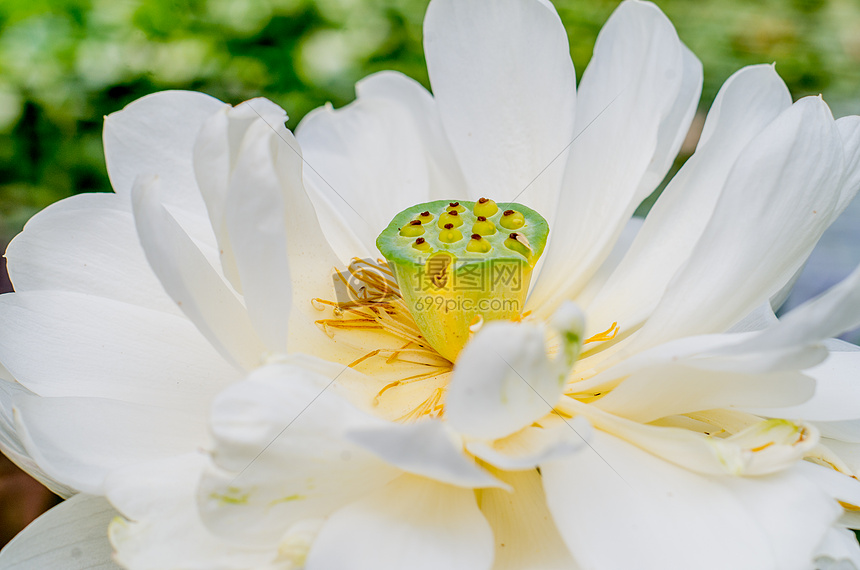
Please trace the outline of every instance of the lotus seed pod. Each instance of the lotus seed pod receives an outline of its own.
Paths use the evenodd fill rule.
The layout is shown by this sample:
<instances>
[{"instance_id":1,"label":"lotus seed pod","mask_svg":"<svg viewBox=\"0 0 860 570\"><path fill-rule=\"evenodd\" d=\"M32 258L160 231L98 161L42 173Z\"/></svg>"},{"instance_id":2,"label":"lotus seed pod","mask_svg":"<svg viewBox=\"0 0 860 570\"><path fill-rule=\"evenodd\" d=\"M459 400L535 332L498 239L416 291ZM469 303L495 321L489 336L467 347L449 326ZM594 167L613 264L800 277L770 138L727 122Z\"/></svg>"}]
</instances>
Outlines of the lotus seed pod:
<instances>
[{"instance_id":1,"label":"lotus seed pod","mask_svg":"<svg viewBox=\"0 0 860 570\"><path fill-rule=\"evenodd\" d=\"M497 230L496 229L495 224L484 216L478 216L475 222L472 227L472 231L474 234L478 234L482 236L489 236L495 234Z\"/></svg>"},{"instance_id":2,"label":"lotus seed pod","mask_svg":"<svg viewBox=\"0 0 860 570\"><path fill-rule=\"evenodd\" d=\"M406 237L414 237L422 235L426 232L421 222L417 220L413 220L408 223L401 228L399 232L401 236Z\"/></svg>"},{"instance_id":3,"label":"lotus seed pod","mask_svg":"<svg viewBox=\"0 0 860 570\"><path fill-rule=\"evenodd\" d=\"M487 207L491 200L482 203L438 201L416 205L396 215L389 225L377 238L377 247L387 260L397 280L403 299L428 345L453 362L470 338L469 326L476 322L518 318L523 311L533 268L545 248L549 230L548 224L541 215L522 205L511 203L495 204L496 212L479 220L474 210L478 206ZM521 222L516 231L498 232L504 210L514 210ZM401 235L401 228L417 220L424 222L425 233L418 238ZM439 217L448 216L446 223L425 224L422 212L440 212ZM465 239L460 227L481 228L480 224L487 224L484 229L492 228L492 233L473 232ZM451 218L460 219L460 226L455 226ZM463 209L462 213L452 206L454 202Z\"/></svg>"},{"instance_id":4,"label":"lotus seed pod","mask_svg":"<svg viewBox=\"0 0 860 570\"><path fill-rule=\"evenodd\" d=\"M482 197L477 202L473 210L475 216L488 217L493 216L497 213L499 209L497 205L494 201Z\"/></svg>"},{"instance_id":5,"label":"lotus seed pod","mask_svg":"<svg viewBox=\"0 0 860 570\"><path fill-rule=\"evenodd\" d=\"M509 209L504 211L499 224L504 228L510 230L516 230L521 228L525 223L525 219L522 213L513 209Z\"/></svg>"}]
</instances>

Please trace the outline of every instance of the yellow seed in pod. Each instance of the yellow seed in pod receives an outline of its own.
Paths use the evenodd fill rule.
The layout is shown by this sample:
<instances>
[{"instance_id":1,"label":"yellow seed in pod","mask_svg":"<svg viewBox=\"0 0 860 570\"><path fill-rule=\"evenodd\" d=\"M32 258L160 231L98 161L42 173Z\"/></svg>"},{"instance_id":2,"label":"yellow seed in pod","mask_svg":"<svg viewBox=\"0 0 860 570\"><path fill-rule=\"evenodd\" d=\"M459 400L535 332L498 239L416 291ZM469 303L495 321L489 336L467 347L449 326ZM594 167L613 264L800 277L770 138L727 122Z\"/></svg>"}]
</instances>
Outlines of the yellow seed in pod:
<instances>
[{"instance_id":1,"label":"yellow seed in pod","mask_svg":"<svg viewBox=\"0 0 860 570\"><path fill-rule=\"evenodd\" d=\"M463 236L460 230L456 229L453 224L449 223L444 226L443 230L439 233L439 240L444 243L454 243L462 239Z\"/></svg>"},{"instance_id":2,"label":"yellow seed in pod","mask_svg":"<svg viewBox=\"0 0 860 570\"><path fill-rule=\"evenodd\" d=\"M500 225L506 229L513 230L521 228L525 223L525 219L522 213L512 210L506 210L503 214L500 220Z\"/></svg>"},{"instance_id":3,"label":"yellow seed in pod","mask_svg":"<svg viewBox=\"0 0 860 570\"><path fill-rule=\"evenodd\" d=\"M424 252L431 251L432 247L424 238L420 237L415 240L412 247L420 251Z\"/></svg>"},{"instance_id":4,"label":"yellow seed in pod","mask_svg":"<svg viewBox=\"0 0 860 570\"><path fill-rule=\"evenodd\" d=\"M474 233L476 234L472 234L471 239L466 247L466 251L476 253L487 253L491 251L492 247L488 240L482 238L480 234Z\"/></svg>"},{"instance_id":5,"label":"yellow seed in pod","mask_svg":"<svg viewBox=\"0 0 860 570\"><path fill-rule=\"evenodd\" d=\"M478 216L477 221L473 224L472 231L474 234L478 234L482 236L487 236L494 235L497 231L494 223L483 216Z\"/></svg>"},{"instance_id":6,"label":"yellow seed in pod","mask_svg":"<svg viewBox=\"0 0 860 570\"><path fill-rule=\"evenodd\" d=\"M490 217L496 214L499 209L496 203L492 200L482 197L478 201L475 205L473 211L476 216Z\"/></svg>"},{"instance_id":7,"label":"yellow seed in pod","mask_svg":"<svg viewBox=\"0 0 860 570\"><path fill-rule=\"evenodd\" d=\"M404 237L416 237L424 234L425 231L420 220L413 220L407 225L403 226L400 230L400 235Z\"/></svg>"},{"instance_id":8,"label":"yellow seed in pod","mask_svg":"<svg viewBox=\"0 0 860 570\"><path fill-rule=\"evenodd\" d=\"M441 229L445 227L448 224L452 224L456 228L462 226L464 222L462 218L457 211L452 210L444 213L440 215L438 223L438 227Z\"/></svg>"}]
</instances>

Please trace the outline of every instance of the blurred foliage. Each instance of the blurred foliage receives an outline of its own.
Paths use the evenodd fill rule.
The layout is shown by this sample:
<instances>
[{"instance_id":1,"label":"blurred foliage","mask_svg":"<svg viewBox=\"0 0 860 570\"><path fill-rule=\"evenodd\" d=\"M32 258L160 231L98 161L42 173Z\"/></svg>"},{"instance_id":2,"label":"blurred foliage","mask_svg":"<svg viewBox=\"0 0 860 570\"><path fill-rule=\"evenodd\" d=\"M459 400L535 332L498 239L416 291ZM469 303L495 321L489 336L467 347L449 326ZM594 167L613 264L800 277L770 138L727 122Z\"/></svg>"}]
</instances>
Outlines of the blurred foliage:
<instances>
[{"instance_id":1,"label":"blurred foliage","mask_svg":"<svg viewBox=\"0 0 860 570\"><path fill-rule=\"evenodd\" d=\"M0 245L9 239L35 211L60 198L79 192L109 190L101 146L102 117L153 91L178 88L204 91L233 104L260 95L271 98L290 112L290 128L310 110L330 100L337 107L352 100L355 80L381 69L397 69L428 85L422 49L422 24L426 0L5 0L0 5ZM743 65L774 61L796 97L823 92L837 113L857 112L860 81L860 5L853 0L663 0L658 2L675 24L681 37L705 64L705 83L702 106L706 110L724 79ZM572 54L579 74L586 66L598 31L619 0L558 0L556 4L569 34Z\"/></svg>"}]
</instances>

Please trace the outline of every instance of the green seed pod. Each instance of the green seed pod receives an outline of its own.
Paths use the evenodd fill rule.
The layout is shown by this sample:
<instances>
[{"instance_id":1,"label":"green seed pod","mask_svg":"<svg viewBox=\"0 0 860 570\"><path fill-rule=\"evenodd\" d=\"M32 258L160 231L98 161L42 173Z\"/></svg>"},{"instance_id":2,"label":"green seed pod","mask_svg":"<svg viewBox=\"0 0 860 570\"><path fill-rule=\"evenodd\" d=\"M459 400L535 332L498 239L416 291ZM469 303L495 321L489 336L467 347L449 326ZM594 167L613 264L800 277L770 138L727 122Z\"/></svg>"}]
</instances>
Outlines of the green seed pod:
<instances>
[{"instance_id":1,"label":"green seed pod","mask_svg":"<svg viewBox=\"0 0 860 570\"><path fill-rule=\"evenodd\" d=\"M452 362L470 337L469 327L476 322L517 318L523 312L532 269L545 248L549 230L547 223L540 214L522 205L511 203L497 203L495 213L480 220L474 212L477 205L487 206L489 200L481 204L460 201L461 213L447 201L437 201L414 206L399 213L377 239L377 247L387 260L397 279L402 297L428 344ZM400 227L410 226L410 221L423 221L422 212L444 212L438 217L449 216L440 227L439 222L423 226L420 245L416 236L401 236ZM521 222L515 233L517 237L511 238L512 229L503 233L495 230L502 225L503 210L515 210ZM479 228L485 223L484 230L492 228L492 233L470 232L481 238L464 239L460 227ZM461 223L457 227L450 218L457 218Z\"/></svg>"}]
</instances>

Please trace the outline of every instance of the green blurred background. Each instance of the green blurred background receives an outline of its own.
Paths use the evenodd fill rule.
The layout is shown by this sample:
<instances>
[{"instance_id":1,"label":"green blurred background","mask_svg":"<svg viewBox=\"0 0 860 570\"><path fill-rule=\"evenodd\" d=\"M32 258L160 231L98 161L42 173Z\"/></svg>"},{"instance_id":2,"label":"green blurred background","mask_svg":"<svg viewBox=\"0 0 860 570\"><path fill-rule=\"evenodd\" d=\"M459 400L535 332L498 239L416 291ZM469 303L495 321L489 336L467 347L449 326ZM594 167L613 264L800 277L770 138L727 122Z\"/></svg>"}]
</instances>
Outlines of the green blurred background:
<instances>
[{"instance_id":1,"label":"green blurred background","mask_svg":"<svg viewBox=\"0 0 860 570\"><path fill-rule=\"evenodd\" d=\"M352 100L355 80L380 69L397 69L428 84L422 49L422 22L427 0L3 0L0 4L0 247L19 231L26 219L49 203L78 192L109 190L101 146L102 117L153 91L175 88L201 90L233 104L262 94L288 110L291 128L310 110L330 100L336 107ZM703 61L706 75L701 109L707 109L721 83L742 65L774 61L795 96L823 93L838 115L860 110L860 4L857 0L666 0L658 3L677 26L680 36ZM589 60L596 35L618 1L562 0L555 2L569 34L572 54L579 74Z\"/></svg>"},{"instance_id":2,"label":"green blurred background","mask_svg":"<svg viewBox=\"0 0 860 570\"><path fill-rule=\"evenodd\" d=\"M0 5L0 252L33 213L53 202L78 192L109 191L101 143L102 117L149 93L166 89L198 89L233 104L258 96L268 97L289 111L291 128L310 110L329 101L338 107L354 99L353 84L363 76L384 69L397 69L428 85L422 50L422 21L428 0L1 0ZM704 63L705 83L700 112L706 111L723 81L743 65L773 61L795 97L823 93L837 116L860 113L860 1L851 0L665 0L657 2L674 22L681 37ZM798 283L799 299L809 297L841 277L860 259L860 201L829 235L828 248L807 266L809 276ZM54 500L43 488L0 460L0 545ZM566 27L577 72L581 74L591 55L595 37L619 0L559 0L555 2ZM692 151L703 119L699 115L678 164Z\"/></svg>"}]
</instances>

